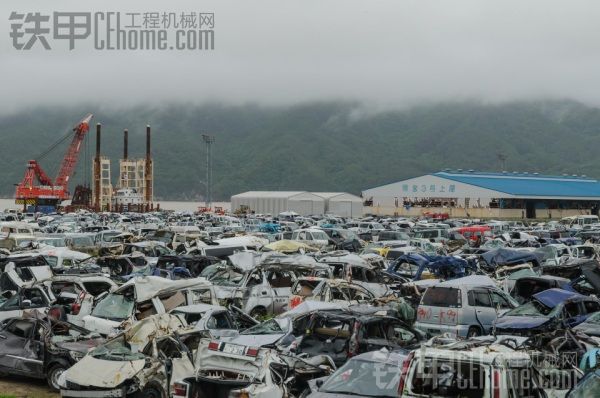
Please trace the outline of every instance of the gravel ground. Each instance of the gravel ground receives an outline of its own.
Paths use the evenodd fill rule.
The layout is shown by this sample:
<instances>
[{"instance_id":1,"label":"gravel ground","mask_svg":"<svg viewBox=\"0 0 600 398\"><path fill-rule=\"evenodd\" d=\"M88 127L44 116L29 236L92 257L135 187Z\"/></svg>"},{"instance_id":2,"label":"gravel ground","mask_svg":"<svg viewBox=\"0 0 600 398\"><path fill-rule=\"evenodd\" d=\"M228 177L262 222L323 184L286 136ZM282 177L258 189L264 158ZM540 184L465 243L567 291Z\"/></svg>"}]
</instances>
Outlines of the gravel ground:
<instances>
[{"instance_id":1,"label":"gravel ground","mask_svg":"<svg viewBox=\"0 0 600 398\"><path fill-rule=\"evenodd\" d=\"M19 398L57 398L61 396L59 394L51 392L45 380L34 379L15 376L0 377L0 398L6 398L10 397Z\"/></svg>"}]
</instances>

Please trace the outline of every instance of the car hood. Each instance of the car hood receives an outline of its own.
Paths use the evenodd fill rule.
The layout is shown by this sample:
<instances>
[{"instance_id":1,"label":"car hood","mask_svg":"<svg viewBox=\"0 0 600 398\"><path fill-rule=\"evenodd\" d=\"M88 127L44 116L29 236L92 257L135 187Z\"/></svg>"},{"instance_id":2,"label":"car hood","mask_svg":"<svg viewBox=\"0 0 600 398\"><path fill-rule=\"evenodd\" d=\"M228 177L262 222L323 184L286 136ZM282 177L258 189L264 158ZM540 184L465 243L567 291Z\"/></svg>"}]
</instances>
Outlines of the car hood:
<instances>
[{"instance_id":1,"label":"car hood","mask_svg":"<svg viewBox=\"0 0 600 398\"><path fill-rule=\"evenodd\" d=\"M114 321L89 315L83 316L84 327L89 330L99 333L103 335L109 335L114 334L116 330L120 327L123 321Z\"/></svg>"},{"instance_id":2,"label":"car hood","mask_svg":"<svg viewBox=\"0 0 600 398\"><path fill-rule=\"evenodd\" d=\"M521 329L534 328L542 325L551 319L547 317L517 316L504 316L497 319L495 326L502 329Z\"/></svg>"},{"instance_id":3,"label":"car hood","mask_svg":"<svg viewBox=\"0 0 600 398\"><path fill-rule=\"evenodd\" d=\"M578 325L573 328L574 331L582 332L589 335L600 336L600 325L596 324L588 323L585 322Z\"/></svg>"},{"instance_id":4,"label":"car hood","mask_svg":"<svg viewBox=\"0 0 600 398\"><path fill-rule=\"evenodd\" d=\"M98 359L88 355L83 358L77 363L66 371L65 376L66 381L82 386L87 386L101 388L113 388L118 386L125 381L133 377L144 368L145 360L123 361L110 361Z\"/></svg>"},{"instance_id":5,"label":"car hood","mask_svg":"<svg viewBox=\"0 0 600 398\"><path fill-rule=\"evenodd\" d=\"M92 338L88 339L76 341L54 342L54 343L58 348L70 351L78 352L83 353L87 353L90 349L94 348L103 343L106 340L102 338Z\"/></svg>"}]
</instances>

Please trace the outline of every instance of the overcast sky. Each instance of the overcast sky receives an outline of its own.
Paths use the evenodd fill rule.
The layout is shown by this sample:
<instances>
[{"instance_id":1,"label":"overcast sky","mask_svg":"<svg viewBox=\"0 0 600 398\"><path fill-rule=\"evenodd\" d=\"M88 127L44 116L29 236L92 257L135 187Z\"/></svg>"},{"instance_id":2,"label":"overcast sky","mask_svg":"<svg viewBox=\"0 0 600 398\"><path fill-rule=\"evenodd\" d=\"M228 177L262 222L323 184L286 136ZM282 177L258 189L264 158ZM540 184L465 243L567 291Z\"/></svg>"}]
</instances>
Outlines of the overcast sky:
<instances>
[{"instance_id":1,"label":"overcast sky","mask_svg":"<svg viewBox=\"0 0 600 398\"><path fill-rule=\"evenodd\" d=\"M600 1L500 0L362 0L219 0L215 1L167 0L121 1L3 0L0 4L0 79L2 110L18 110L31 105L91 101L109 105L128 105L146 102L191 101L257 102L275 104L334 99L362 100L374 104L403 104L426 100L480 99L487 101L502 101L515 99L570 98L600 106ZM18 51L11 46L9 16L11 11L48 13L53 11L188 12L215 12L215 51L95 51L81 47L69 52L66 43L50 40L53 50Z\"/></svg>"}]
</instances>

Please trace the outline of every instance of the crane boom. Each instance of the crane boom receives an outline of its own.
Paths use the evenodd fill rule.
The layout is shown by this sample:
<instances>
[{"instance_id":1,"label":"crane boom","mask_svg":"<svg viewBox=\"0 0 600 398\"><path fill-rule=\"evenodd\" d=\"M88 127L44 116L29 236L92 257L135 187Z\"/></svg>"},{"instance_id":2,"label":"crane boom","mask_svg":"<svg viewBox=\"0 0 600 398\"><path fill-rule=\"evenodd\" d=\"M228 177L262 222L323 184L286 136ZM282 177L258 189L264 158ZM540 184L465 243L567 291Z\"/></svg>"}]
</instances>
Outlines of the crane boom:
<instances>
[{"instance_id":1,"label":"crane boom","mask_svg":"<svg viewBox=\"0 0 600 398\"><path fill-rule=\"evenodd\" d=\"M63 159L57 176L55 180L55 186L64 187L64 190L67 191L68 182L76 166L79 156L80 149L86 134L89 130L89 123L93 116L92 114L88 114L85 118L80 121L73 129L75 134L69 147Z\"/></svg>"}]
</instances>

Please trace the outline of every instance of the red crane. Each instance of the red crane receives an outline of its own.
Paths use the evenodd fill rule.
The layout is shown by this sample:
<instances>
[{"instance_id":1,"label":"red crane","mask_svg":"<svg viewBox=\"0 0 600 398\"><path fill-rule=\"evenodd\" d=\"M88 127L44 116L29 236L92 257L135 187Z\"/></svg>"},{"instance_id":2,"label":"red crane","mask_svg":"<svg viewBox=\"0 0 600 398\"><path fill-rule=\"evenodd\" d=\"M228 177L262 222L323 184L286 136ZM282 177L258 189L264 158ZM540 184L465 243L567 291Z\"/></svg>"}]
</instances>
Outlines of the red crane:
<instances>
[{"instance_id":1,"label":"red crane","mask_svg":"<svg viewBox=\"0 0 600 398\"><path fill-rule=\"evenodd\" d=\"M37 160L29 160L27 168L23 180L17 185L15 197L17 204L30 205L36 206L41 205L57 206L62 201L70 198L70 194L68 190L68 182L73 173L78 160L81 147L86 134L89 130L89 123L93 116L89 114L73 128L74 135L66 153L62 160L60 168L54 183L51 179L43 170ZM70 133L62 139L68 138L72 134ZM56 144L49 149L53 149L57 144ZM36 181L40 185L35 185Z\"/></svg>"}]
</instances>

